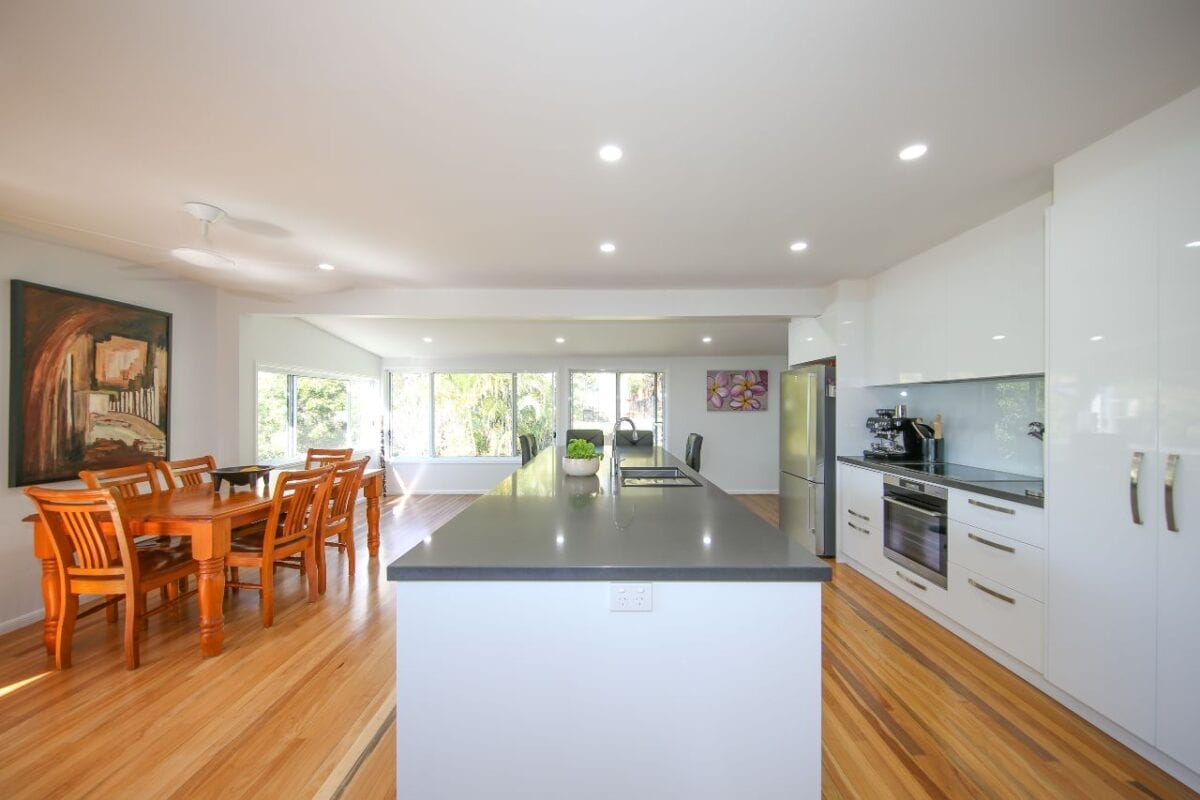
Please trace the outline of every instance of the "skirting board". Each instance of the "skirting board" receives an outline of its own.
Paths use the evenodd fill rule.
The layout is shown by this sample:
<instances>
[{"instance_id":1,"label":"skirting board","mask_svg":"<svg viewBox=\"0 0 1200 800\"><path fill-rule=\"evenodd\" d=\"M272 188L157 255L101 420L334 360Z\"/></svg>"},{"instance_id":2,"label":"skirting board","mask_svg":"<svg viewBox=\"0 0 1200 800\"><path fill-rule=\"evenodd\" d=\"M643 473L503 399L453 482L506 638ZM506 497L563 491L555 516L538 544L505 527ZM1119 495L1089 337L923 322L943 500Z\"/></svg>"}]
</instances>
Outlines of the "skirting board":
<instances>
[{"instance_id":1,"label":"skirting board","mask_svg":"<svg viewBox=\"0 0 1200 800\"><path fill-rule=\"evenodd\" d=\"M1045 677L943 614L904 592L855 560L839 555L838 563L848 565L881 587L968 643L1055 701L1194 790L1200 791L1200 775L1063 691L1048 681Z\"/></svg>"},{"instance_id":2,"label":"skirting board","mask_svg":"<svg viewBox=\"0 0 1200 800\"><path fill-rule=\"evenodd\" d=\"M39 621L43 619L44 610L38 609L4 621L0 623L0 634L4 634Z\"/></svg>"}]
</instances>

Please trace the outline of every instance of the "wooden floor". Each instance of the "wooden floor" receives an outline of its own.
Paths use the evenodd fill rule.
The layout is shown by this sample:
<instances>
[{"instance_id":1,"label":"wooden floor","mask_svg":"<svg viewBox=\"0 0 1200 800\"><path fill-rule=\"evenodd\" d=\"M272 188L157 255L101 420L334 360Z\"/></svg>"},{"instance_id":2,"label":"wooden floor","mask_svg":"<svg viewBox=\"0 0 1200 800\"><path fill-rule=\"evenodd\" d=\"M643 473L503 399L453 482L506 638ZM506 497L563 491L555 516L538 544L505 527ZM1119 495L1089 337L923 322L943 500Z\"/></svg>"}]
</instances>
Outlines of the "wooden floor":
<instances>
[{"instance_id":1,"label":"wooden floor","mask_svg":"<svg viewBox=\"0 0 1200 800\"><path fill-rule=\"evenodd\" d=\"M196 649L194 605L179 620L153 619L141 670L124 671L119 632L92 616L76 635L75 668L53 673L41 645L39 625L0 636L0 794L7 798L80 797L288 797L392 798L396 794L391 690L394 674L392 594L378 564L361 570L352 587L331 579L329 594L313 607L305 604L299 577L283 574L276 625L264 631L258 623L257 596L245 590L227 603L227 651L216 659L201 660ZM843 798L1196 798L1200 797L849 568L838 566L824 594L824 797ZM391 502L383 511L383 565L471 503L470 497L429 496ZM777 498L757 495L742 499L755 513L777 523Z\"/></svg>"}]
</instances>

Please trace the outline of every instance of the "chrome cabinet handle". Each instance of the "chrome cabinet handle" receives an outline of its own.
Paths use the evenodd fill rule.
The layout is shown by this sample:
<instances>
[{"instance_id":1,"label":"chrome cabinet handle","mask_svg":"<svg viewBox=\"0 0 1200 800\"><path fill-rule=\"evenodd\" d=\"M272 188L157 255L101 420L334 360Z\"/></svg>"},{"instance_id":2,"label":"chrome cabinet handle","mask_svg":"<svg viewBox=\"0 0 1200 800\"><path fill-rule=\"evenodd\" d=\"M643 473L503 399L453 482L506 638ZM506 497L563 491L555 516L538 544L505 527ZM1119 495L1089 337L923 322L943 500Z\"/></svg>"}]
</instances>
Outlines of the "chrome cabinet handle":
<instances>
[{"instance_id":1,"label":"chrome cabinet handle","mask_svg":"<svg viewBox=\"0 0 1200 800\"><path fill-rule=\"evenodd\" d=\"M976 582L972 579L968 577L968 583L975 588L987 594L1010 604L1015 605L1015 599Z\"/></svg>"},{"instance_id":2,"label":"chrome cabinet handle","mask_svg":"<svg viewBox=\"0 0 1200 800\"><path fill-rule=\"evenodd\" d=\"M1164 496L1167 531L1174 532L1179 532L1175 516L1174 501L1174 492L1176 472L1180 458L1179 454L1168 454L1166 465L1164 487Z\"/></svg>"},{"instance_id":3,"label":"chrome cabinet handle","mask_svg":"<svg viewBox=\"0 0 1200 800\"><path fill-rule=\"evenodd\" d=\"M1140 476L1140 471L1144 456L1144 452L1136 450L1133 454L1130 469L1130 504L1132 520L1135 525L1142 525L1143 523L1140 512L1138 491Z\"/></svg>"},{"instance_id":4,"label":"chrome cabinet handle","mask_svg":"<svg viewBox=\"0 0 1200 800\"><path fill-rule=\"evenodd\" d=\"M851 509L847 509L847 513L862 520L870 522L870 518L867 516Z\"/></svg>"},{"instance_id":5,"label":"chrome cabinet handle","mask_svg":"<svg viewBox=\"0 0 1200 800\"><path fill-rule=\"evenodd\" d=\"M973 533L968 533L968 538L984 545L1009 553L1015 553L1016 551L1014 547L1005 545L980 537Z\"/></svg>"},{"instance_id":6,"label":"chrome cabinet handle","mask_svg":"<svg viewBox=\"0 0 1200 800\"><path fill-rule=\"evenodd\" d=\"M942 513L932 512L904 502L888 497L883 497L885 502L901 507L905 509L928 517L941 519L947 516Z\"/></svg>"},{"instance_id":7,"label":"chrome cabinet handle","mask_svg":"<svg viewBox=\"0 0 1200 800\"><path fill-rule=\"evenodd\" d=\"M860 527L851 522L847 522L847 526L861 533L869 535L870 531L866 529Z\"/></svg>"},{"instance_id":8,"label":"chrome cabinet handle","mask_svg":"<svg viewBox=\"0 0 1200 800\"><path fill-rule=\"evenodd\" d=\"M987 503L972 498L968 498L968 503L981 508L1011 515L1015 515L1015 510Z\"/></svg>"},{"instance_id":9,"label":"chrome cabinet handle","mask_svg":"<svg viewBox=\"0 0 1200 800\"><path fill-rule=\"evenodd\" d=\"M897 569L896 575L906 582L918 588L923 591L927 590L927 587L921 583L906 576Z\"/></svg>"}]
</instances>

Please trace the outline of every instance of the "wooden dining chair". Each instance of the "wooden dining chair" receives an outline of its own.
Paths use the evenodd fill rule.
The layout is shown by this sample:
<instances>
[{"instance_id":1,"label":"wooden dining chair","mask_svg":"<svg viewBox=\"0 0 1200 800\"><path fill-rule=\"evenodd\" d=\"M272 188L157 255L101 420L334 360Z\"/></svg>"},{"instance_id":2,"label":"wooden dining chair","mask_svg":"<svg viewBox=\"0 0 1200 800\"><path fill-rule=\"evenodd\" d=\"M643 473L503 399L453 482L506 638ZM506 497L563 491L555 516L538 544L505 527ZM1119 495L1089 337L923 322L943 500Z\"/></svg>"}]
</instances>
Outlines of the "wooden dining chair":
<instances>
[{"instance_id":1,"label":"wooden dining chair","mask_svg":"<svg viewBox=\"0 0 1200 800\"><path fill-rule=\"evenodd\" d=\"M148 461L140 464L101 470L84 470L79 473L80 478L88 489L112 488L124 499L147 495L157 496L163 493L158 470L153 462ZM152 548L170 549L186 545L186 540L165 535L153 536L139 536L135 541L138 550L144 550ZM117 622L117 610L114 603L107 611L107 620L112 623ZM168 600L168 590L164 587L161 593L163 602ZM180 591L187 591L186 579L180 586Z\"/></svg>"},{"instance_id":2,"label":"wooden dining chair","mask_svg":"<svg viewBox=\"0 0 1200 800\"><path fill-rule=\"evenodd\" d=\"M78 475L88 489L114 488L123 499L143 495L158 495L163 491L159 478L159 473L153 462L148 461L144 463L129 466L100 470L83 470Z\"/></svg>"},{"instance_id":3,"label":"wooden dining chair","mask_svg":"<svg viewBox=\"0 0 1200 800\"><path fill-rule=\"evenodd\" d=\"M354 577L355 571L354 520L357 497L361 484L363 473L369 461L369 456L355 460L343 462L333 466L329 496L319 534L319 540L324 546L318 547L318 592L324 595L326 588L326 568L325 545L347 551L348 575Z\"/></svg>"},{"instance_id":4,"label":"wooden dining chair","mask_svg":"<svg viewBox=\"0 0 1200 800\"><path fill-rule=\"evenodd\" d=\"M140 632L149 616L177 606L180 601L195 594L196 590L178 593L178 582L198 570L189 547L138 549L129 531L124 506L125 500L116 488L65 490L30 487L24 490L34 504L49 535L58 563L59 609L55 639L55 662L58 669L70 667L72 638L77 618L79 595L99 595L111 598L108 602L88 610L84 615L103 607L114 607L117 599L125 598L125 630L124 641L127 669L135 669L140 663ZM169 591L170 599L152 609L147 609L145 598L150 591L161 588Z\"/></svg>"},{"instance_id":5,"label":"wooden dining chair","mask_svg":"<svg viewBox=\"0 0 1200 800\"><path fill-rule=\"evenodd\" d=\"M171 461L159 461L157 465L164 480L167 492L171 492L178 488L197 486L212 483L210 472L216 469L215 459L211 454L194 458Z\"/></svg>"},{"instance_id":6,"label":"wooden dining chair","mask_svg":"<svg viewBox=\"0 0 1200 800\"><path fill-rule=\"evenodd\" d=\"M353 456L353 448L309 448L306 455L305 469L309 470L319 467L346 461Z\"/></svg>"},{"instance_id":7,"label":"wooden dining chair","mask_svg":"<svg viewBox=\"0 0 1200 800\"><path fill-rule=\"evenodd\" d=\"M225 564L234 569L248 567L260 570L260 583L250 583L236 579L229 582L227 586L260 589L263 627L271 627L274 615L274 578L276 565L290 556L303 555L301 560L308 583L309 602L316 602L318 591L318 564L317 549L321 524L325 513L334 467L326 466L311 470L281 472L276 483L268 518L254 530L233 540Z\"/></svg>"}]
</instances>

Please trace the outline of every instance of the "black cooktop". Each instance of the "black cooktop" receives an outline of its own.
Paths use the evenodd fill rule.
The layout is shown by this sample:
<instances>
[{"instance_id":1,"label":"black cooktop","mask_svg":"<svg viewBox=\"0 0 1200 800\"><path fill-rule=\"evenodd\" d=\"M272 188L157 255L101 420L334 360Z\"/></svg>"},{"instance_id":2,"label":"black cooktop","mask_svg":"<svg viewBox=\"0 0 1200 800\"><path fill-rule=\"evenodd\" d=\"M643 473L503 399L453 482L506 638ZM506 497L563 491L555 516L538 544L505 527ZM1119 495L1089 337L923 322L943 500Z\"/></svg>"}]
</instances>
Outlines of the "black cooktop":
<instances>
[{"instance_id":1,"label":"black cooktop","mask_svg":"<svg viewBox=\"0 0 1200 800\"><path fill-rule=\"evenodd\" d=\"M939 462L907 461L890 461L890 465L912 471L923 472L927 474L940 476L966 482L1029 482L1033 479L1027 476L965 465Z\"/></svg>"}]
</instances>

